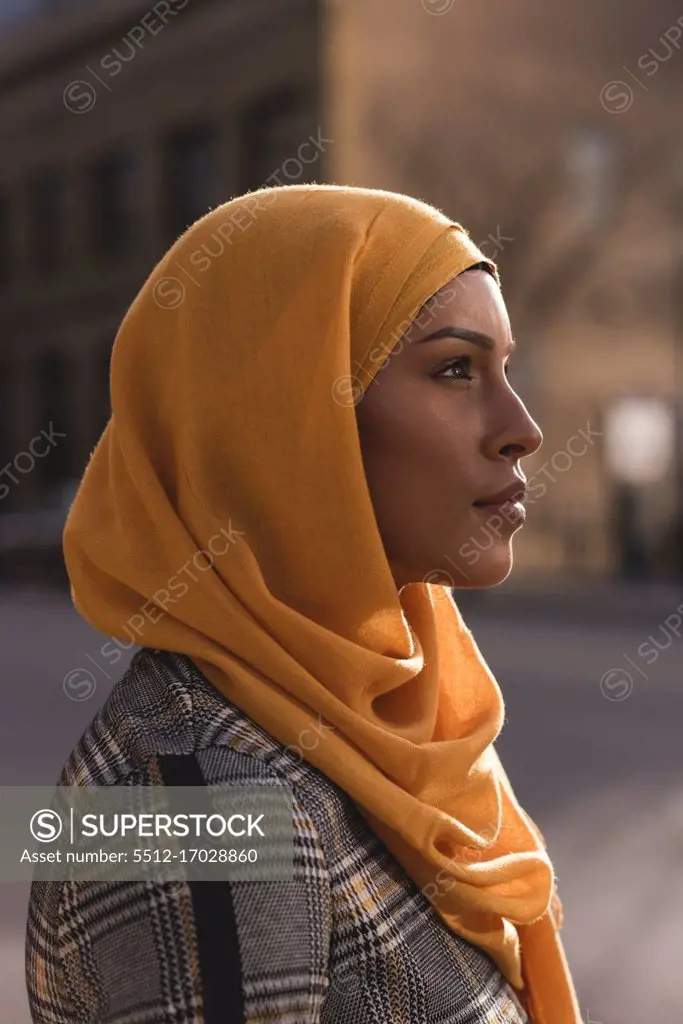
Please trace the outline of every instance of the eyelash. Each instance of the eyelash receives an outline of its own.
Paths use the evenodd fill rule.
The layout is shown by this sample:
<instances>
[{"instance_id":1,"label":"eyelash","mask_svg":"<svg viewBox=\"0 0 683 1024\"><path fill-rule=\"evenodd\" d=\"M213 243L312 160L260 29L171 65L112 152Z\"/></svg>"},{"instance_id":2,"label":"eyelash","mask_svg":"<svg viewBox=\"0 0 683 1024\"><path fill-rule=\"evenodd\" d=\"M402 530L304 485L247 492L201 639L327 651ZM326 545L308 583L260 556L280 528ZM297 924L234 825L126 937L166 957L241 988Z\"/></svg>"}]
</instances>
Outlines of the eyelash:
<instances>
[{"instance_id":1,"label":"eyelash","mask_svg":"<svg viewBox=\"0 0 683 1024\"><path fill-rule=\"evenodd\" d=\"M472 358L468 356L462 356L450 361L437 372L434 376L453 381L471 381L475 378L469 373L459 377L447 377L443 371L459 366L465 366L470 369L472 365ZM509 363L506 363L504 369L506 378L509 378Z\"/></svg>"},{"instance_id":2,"label":"eyelash","mask_svg":"<svg viewBox=\"0 0 683 1024\"><path fill-rule=\"evenodd\" d=\"M472 358L468 356L463 356L450 361L435 375L444 379L453 380L466 380L471 381L473 378L471 374L467 373L463 376L457 377L447 377L444 371L460 366L465 366L471 369Z\"/></svg>"}]
</instances>

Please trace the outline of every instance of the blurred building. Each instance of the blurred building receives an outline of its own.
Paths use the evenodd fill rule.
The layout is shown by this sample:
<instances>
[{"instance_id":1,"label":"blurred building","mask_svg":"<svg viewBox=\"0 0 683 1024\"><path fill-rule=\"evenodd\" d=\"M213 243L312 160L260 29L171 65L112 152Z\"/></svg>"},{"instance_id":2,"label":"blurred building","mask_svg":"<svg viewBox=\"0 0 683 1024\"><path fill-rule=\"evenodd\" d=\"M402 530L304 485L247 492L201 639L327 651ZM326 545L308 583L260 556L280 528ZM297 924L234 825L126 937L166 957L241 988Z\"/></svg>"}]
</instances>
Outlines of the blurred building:
<instances>
[{"instance_id":1,"label":"blurred building","mask_svg":"<svg viewBox=\"0 0 683 1024\"><path fill-rule=\"evenodd\" d=\"M497 260L519 350L509 376L544 431L545 443L523 466L535 486L528 524L516 540L518 570L655 575L683 574L682 480L668 454L676 435L673 415L683 386L683 307L671 301L681 293L683 147L677 127L683 88L683 17L673 1L559 0L550 7L541 1L395 0L389 18L384 0L336 0L332 7L329 98L332 134L337 138L330 170L331 180L400 190L433 202L466 226L487 255ZM652 455L652 464L623 478L609 458L612 403L624 397L654 398L652 424L638 414L643 431L635 437Z\"/></svg>"},{"instance_id":2,"label":"blurred building","mask_svg":"<svg viewBox=\"0 0 683 1024\"><path fill-rule=\"evenodd\" d=\"M683 150L676 130L683 79L683 20L673 1L559 0L551 9L540 0L394 0L390 12L381 0L74 0L8 2L0 42L0 129L6 152L0 176L0 573L9 549L58 542L66 506L108 415L108 366L112 340L127 306L163 251L192 220L231 196L265 183L324 180L394 189L431 201L465 225L484 251L498 262L518 346L510 377L544 431L545 444L523 465L533 487L529 524L516 538L517 571L683 575L683 463L680 425L674 432L678 462L671 462L671 414L680 412L683 369ZM295 159L303 141L334 138L312 164ZM640 400L630 420L611 412L623 399ZM623 472L629 445L639 445L638 472ZM636 423L615 458L621 426Z\"/></svg>"},{"instance_id":3,"label":"blurred building","mask_svg":"<svg viewBox=\"0 0 683 1024\"><path fill-rule=\"evenodd\" d=\"M128 305L168 245L198 216L234 195L263 184L319 180L325 175L325 146L307 147L308 163L295 159L302 144L321 135L320 15L317 0L165 0L75 0L8 7L0 41L0 132L4 153L0 181L0 573L10 550L58 543L66 505L109 414L108 369L113 337Z\"/></svg>"}]
</instances>

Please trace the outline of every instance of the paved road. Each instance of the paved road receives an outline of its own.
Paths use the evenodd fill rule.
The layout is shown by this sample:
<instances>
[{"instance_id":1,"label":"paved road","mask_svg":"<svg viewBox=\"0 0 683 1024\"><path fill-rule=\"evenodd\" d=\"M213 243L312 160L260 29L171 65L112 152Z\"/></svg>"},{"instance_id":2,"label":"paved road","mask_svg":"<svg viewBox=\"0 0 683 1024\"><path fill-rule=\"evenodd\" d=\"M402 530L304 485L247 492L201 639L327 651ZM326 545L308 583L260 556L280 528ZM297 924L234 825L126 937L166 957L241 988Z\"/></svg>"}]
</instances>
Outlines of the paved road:
<instances>
[{"instance_id":1,"label":"paved road","mask_svg":"<svg viewBox=\"0 0 683 1024\"><path fill-rule=\"evenodd\" d=\"M107 660L100 655L100 648L105 639L85 624L63 597L0 591L0 650L2 654L0 684L0 785L54 785L64 760L115 682L103 673L110 671ZM23 977L23 949L27 887L22 884L0 884L0 1019L3 1024L31 1024ZM92 671L96 684L92 699L80 701L69 698L83 695L82 687L63 687L63 679L78 667Z\"/></svg>"},{"instance_id":2,"label":"paved road","mask_svg":"<svg viewBox=\"0 0 683 1024\"><path fill-rule=\"evenodd\" d=\"M650 617L644 606L642 623L623 627L576 622L562 626L535 618L525 622L472 607L465 615L504 692L508 717L497 746L521 801L543 830L556 868L565 909L564 941L577 983L585 1024L646 1024L683 1019L683 996L678 974L683 953L683 753L680 739L683 720L683 641L675 637L650 666L637 650L652 634L663 648L667 641L659 615ZM89 629L62 599L0 594L0 646L3 668L0 692L0 784L53 783L65 756L115 681L104 674L110 669L98 651L104 639ZM23 942L26 892L23 886L0 886L0 988L3 1024L30 1024L23 984ZM69 698L61 682L75 668L89 668L98 684L92 699L80 702Z\"/></svg>"},{"instance_id":3,"label":"paved road","mask_svg":"<svg viewBox=\"0 0 683 1024\"><path fill-rule=\"evenodd\" d=\"M650 666L637 656L638 647L652 635L664 647L667 642L659 627L660 619L649 622L645 608L642 629L595 631L586 627L566 629L499 621L480 622L473 614L467 619L500 683L506 699L507 720L497 746L522 803L544 831L556 870L565 910L564 940L579 992L584 1018L611 1024L648 1024L652 1021L683 1021L683 993L679 978L683 940L683 641L675 638ZM612 674L600 688L600 679L611 669L628 669L634 682L630 694L627 680Z\"/></svg>"}]
</instances>

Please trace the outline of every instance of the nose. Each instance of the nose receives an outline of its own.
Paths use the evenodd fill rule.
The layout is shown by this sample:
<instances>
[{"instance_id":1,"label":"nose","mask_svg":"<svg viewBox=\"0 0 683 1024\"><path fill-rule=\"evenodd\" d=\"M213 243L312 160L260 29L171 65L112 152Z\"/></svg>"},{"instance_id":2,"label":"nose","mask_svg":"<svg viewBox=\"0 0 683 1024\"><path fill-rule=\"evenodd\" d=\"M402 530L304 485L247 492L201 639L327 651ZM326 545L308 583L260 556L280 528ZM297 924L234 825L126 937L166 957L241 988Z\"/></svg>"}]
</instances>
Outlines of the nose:
<instances>
[{"instance_id":1,"label":"nose","mask_svg":"<svg viewBox=\"0 0 683 1024\"><path fill-rule=\"evenodd\" d=\"M522 399L512 388L508 388L505 396L500 396L496 403L495 425L486 441L487 455L491 458L518 459L532 454L538 450L543 442L543 434L539 426L529 413Z\"/></svg>"}]
</instances>

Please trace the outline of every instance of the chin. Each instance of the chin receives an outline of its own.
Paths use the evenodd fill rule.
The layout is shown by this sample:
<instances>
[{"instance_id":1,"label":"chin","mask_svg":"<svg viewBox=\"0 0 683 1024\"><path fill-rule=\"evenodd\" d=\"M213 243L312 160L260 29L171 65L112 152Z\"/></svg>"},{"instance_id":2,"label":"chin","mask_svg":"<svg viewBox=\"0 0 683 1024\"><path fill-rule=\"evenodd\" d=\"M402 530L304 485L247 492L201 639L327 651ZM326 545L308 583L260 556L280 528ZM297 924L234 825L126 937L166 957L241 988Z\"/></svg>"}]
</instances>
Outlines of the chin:
<instances>
[{"instance_id":1,"label":"chin","mask_svg":"<svg viewBox=\"0 0 683 1024\"><path fill-rule=\"evenodd\" d=\"M513 564L513 555L510 540L502 542L485 551L476 552L477 558L473 557L472 553L466 558L460 554L457 560L447 558L444 568L453 582L449 584L458 589L483 589L498 586L510 575Z\"/></svg>"},{"instance_id":2,"label":"chin","mask_svg":"<svg viewBox=\"0 0 683 1024\"><path fill-rule=\"evenodd\" d=\"M511 561L506 567L491 567L490 572L483 572L472 577L469 581L465 580L459 584L453 584L458 589L482 589L491 588L500 585L510 574L512 567Z\"/></svg>"},{"instance_id":3,"label":"chin","mask_svg":"<svg viewBox=\"0 0 683 1024\"><path fill-rule=\"evenodd\" d=\"M426 571L417 571L403 563L391 562L393 575L399 589L406 584L420 582L441 585L459 589L483 589L497 586L507 578L512 570L513 560L511 537L506 540L501 540L486 551L465 550L466 545L462 545L452 554L435 554L431 562L431 568Z\"/></svg>"}]
</instances>

